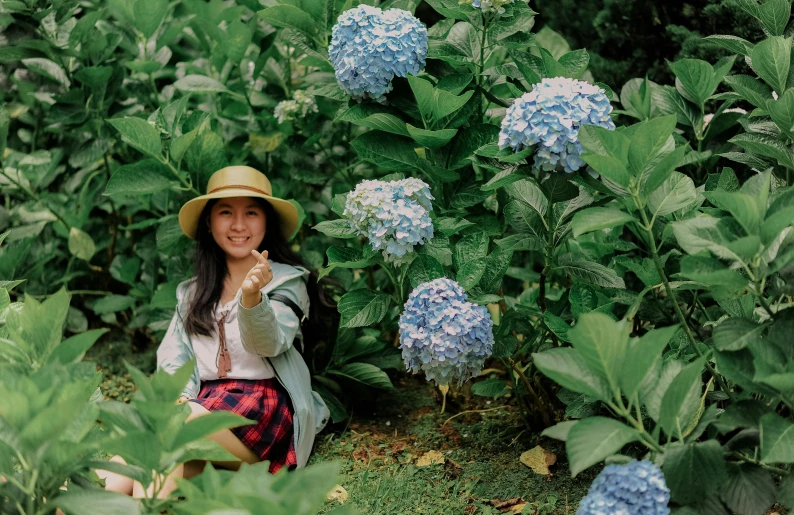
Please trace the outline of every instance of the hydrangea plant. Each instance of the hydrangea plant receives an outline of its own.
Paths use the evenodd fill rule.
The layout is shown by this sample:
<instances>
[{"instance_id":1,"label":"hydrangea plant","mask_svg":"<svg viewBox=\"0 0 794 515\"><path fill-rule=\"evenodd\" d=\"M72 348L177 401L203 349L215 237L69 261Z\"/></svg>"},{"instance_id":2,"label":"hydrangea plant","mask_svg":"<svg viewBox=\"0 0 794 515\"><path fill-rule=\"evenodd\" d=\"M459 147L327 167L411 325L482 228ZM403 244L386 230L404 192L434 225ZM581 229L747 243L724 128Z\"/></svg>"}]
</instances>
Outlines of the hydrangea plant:
<instances>
[{"instance_id":1,"label":"hydrangea plant","mask_svg":"<svg viewBox=\"0 0 794 515\"><path fill-rule=\"evenodd\" d=\"M670 493L660 468L648 461L634 461L623 465L607 465L591 484L588 494L582 501L577 511L577 515L670 515L669 503Z\"/></svg>"},{"instance_id":2,"label":"hydrangea plant","mask_svg":"<svg viewBox=\"0 0 794 515\"><path fill-rule=\"evenodd\" d=\"M485 13L491 13L504 14L505 10L504 6L514 3L514 0L460 0L460 4L468 5L480 9Z\"/></svg>"},{"instance_id":3,"label":"hydrangea plant","mask_svg":"<svg viewBox=\"0 0 794 515\"><path fill-rule=\"evenodd\" d=\"M427 380L440 385L446 385L455 380L461 383L479 374L487 357L491 355L494 343L493 322L486 308L467 301L467 294L457 282L447 278L441 278L418 285L411 293L405 305L404 311L399 320L400 346L406 368L413 373L424 372Z\"/></svg>"},{"instance_id":4,"label":"hydrangea plant","mask_svg":"<svg viewBox=\"0 0 794 515\"><path fill-rule=\"evenodd\" d=\"M382 252L385 260L389 262L401 263L417 244L421 245L432 238L434 234L432 221L430 217L433 197L427 184L420 179L408 178L394 181L366 180L359 183L355 189L347 195L344 213L351 227L360 235L367 237L374 250Z\"/></svg>"},{"instance_id":5,"label":"hydrangea plant","mask_svg":"<svg viewBox=\"0 0 794 515\"><path fill-rule=\"evenodd\" d=\"M382 10L368 5L361 5L340 15L333 29L329 55L340 87L356 99L372 98L381 103L385 102L385 94L391 91L393 77L404 77L409 74L416 75L424 68L428 50L428 39L426 26L407 11L399 9Z\"/></svg>"},{"instance_id":6,"label":"hydrangea plant","mask_svg":"<svg viewBox=\"0 0 794 515\"><path fill-rule=\"evenodd\" d=\"M318 113L318 108L316 102L312 96L301 90L296 90L293 94L292 100L285 100L278 103L274 110L274 115L277 119L279 123L305 117L310 113Z\"/></svg>"},{"instance_id":7,"label":"hydrangea plant","mask_svg":"<svg viewBox=\"0 0 794 515\"><path fill-rule=\"evenodd\" d=\"M533 86L533 90L516 99L502 120L498 146L503 149L509 147L517 151L533 145L538 145L534 158L535 169L551 171L561 168L567 173L572 173L585 165L580 156L583 150L578 138L579 129L585 124L599 126L612 130L616 127L610 116L612 109L609 99L602 88L578 80L566 78L548 78Z\"/></svg>"}]
</instances>

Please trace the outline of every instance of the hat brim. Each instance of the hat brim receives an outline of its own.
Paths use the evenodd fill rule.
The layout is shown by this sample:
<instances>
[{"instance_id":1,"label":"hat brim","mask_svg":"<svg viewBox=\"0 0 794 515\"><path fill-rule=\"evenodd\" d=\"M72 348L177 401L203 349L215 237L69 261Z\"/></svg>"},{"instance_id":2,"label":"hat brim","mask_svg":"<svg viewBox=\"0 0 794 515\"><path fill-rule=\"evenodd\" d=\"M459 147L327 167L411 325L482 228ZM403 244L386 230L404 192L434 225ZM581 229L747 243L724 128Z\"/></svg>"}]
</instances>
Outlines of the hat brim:
<instances>
[{"instance_id":1,"label":"hat brim","mask_svg":"<svg viewBox=\"0 0 794 515\"><path fill-rule=\"evenodd\" d=\"M242 197L260 198L266 200L278 214L283 236L288 241L294 234L298 227L298 210L291 202L264 194L255 193L249 190L232 188L200 196L185 203L180 210L178 217L180 226L184 234L190 238L195 239L201 213L209 200L225 198Z\"/></svg>"}]
</instances>

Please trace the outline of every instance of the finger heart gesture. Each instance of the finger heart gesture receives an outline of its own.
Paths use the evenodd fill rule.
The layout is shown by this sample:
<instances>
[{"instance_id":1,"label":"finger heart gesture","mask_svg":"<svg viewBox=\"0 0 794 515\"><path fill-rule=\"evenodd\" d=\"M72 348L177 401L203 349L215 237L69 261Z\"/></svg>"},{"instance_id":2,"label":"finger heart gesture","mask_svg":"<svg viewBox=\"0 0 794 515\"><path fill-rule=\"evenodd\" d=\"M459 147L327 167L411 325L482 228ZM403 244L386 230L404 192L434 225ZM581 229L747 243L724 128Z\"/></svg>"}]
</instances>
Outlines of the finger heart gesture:
<instances>
[{"instance_id":1,"label":"finger heart gesture","mask_svg":"<svg viewBox=\"0 0 794 515\"><path fill-rule=\"evenodd\" d=\"M273 276L271 267L267 259L268 255L268 250L261 253L253 249L251 252L256 258L258 262L247 274L242 284L242 290L243 294L255 294L272 280Z\"/></svg>"}]
</instances>

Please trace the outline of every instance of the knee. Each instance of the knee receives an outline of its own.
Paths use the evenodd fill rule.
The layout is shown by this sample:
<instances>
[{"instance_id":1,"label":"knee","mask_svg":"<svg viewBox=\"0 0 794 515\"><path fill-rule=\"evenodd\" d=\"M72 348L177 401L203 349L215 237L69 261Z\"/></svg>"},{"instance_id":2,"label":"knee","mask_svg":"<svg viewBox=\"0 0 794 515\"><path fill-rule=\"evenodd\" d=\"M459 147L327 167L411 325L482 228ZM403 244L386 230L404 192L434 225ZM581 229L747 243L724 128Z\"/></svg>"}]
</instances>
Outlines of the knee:
<instances>
[{"instance_id":1,"label":"knee","mask_svg":"<svg viewBox=\"0 0 794 515\"><path fill-rule=\"evenodd\" d=\"M209 414L210 412L200 404L193 402L186 402L190 408L191 412L186 420L188 422L202 416Z\"/></svg>"}]
</instances>

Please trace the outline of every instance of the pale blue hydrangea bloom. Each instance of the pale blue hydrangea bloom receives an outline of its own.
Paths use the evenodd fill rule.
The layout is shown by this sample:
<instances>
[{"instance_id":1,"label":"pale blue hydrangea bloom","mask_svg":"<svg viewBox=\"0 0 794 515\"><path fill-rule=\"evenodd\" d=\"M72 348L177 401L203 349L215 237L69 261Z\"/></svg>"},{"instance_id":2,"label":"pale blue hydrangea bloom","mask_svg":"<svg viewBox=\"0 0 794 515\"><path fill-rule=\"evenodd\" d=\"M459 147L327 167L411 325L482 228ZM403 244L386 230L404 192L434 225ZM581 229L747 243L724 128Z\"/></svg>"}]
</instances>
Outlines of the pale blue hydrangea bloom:
<instances>
[{"instance_id":1,"label":"pale blue hydrangea bloom","mask_svg":"<svg viewBox=\"0 0 794 515\"><path fill-rule=\"evenodd\" d=\"M591 484L588 494L581 502L575 515L670 515L668 504L670 497L670 492L659 467L648 461L633 461L624 465L608 465Z\"/></svg>"},{"instance_id":2,"label":"pale blue hydrangea bloom","mask_svg":"<svg viewBox=\"0 0 794 515\"><path fill-rule=\"evenodd\" d=\"M296 90L293 94L293 99L279 102L274 109L274 115L280 124L297 118L304 118L310 113L318 113L318 108L316 102L312 96L301 90Z\"/></svg>"},{"instance_id":3,"label":"pale blue hydrangea bloom","mask_svg":"<svg viewBox=\"0 0 794 515\"><path fill-rule=\"evenodd\" d=\"M406 368L413 373L424 372L427 380L434 381L438 385L445 385L455 380L461 383L480 374L485 359L491 355L494 343L493 322L486 307L467 302L467 295L459 284L451 279L440 278L419 285L411 292L399 321L400 345Z\"/></svg>"},{"instance_id":4,"label":"pale blue hydrangea bloom","mask_svg":"<svg viewBox=\"0 0 794 515\"><path fill-rule=\"evenodd\" d=\"M407 11L399 9L382 10L368 5L360 5L341 14L333 28L329 54L340 87L355 99L372 98L381 103L385 102L385 96L392 88L391 80L395 77L404 77L409 74L416 75L424 68L428 50L427 30L424 24Z\"/></svg>"},{"instance_id":5,"label":"pale blue hydrangea bloom","mask_svg":"<svg viewBox=\"0 0 794 515\"><path fill-rule=\"evenodd\" d=\"M433 238L434 232L430 215L433 197L427 184L419 179L408 178L395 181L366 180L359 183L355 189L347 195L343 214L357 234L367 237L374 250L382 251L385 261L400 263L412 252L415 245L420 245Z\"/></svg>"},{"instance_id":6,"label":"pale blue hydrangea bloom","mask_svg":"<svg viewBox=\"0 0 794 515\"><path fill-rule=\"evenodd\" d=\"M578 139L578 132L582 125L594 125L614 130L616 126L610 117L612 106L603 89L585 82L567 78L547 78L533 86L533 90L516 99L502 120L499 141L500 148L510 147L516 151L537 144L537 150L534 157L535 169L550 171L561 168L568 173L576 171L585 164L580 155L583 149Z\"/></svg>"},{"instance_id":7,"label":"pale blue hydrangea bloom","mask_svg":"<svg viewBox=\"0 0 794 515\"><path fill-rule=\"evenodd\" d=\"M514 0L460 0L459 3L481 9L484 13L491 13L504 14L505 10L504 5L513 4Z\"/></svg>"}]
</instances>

